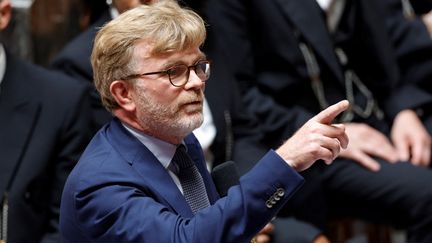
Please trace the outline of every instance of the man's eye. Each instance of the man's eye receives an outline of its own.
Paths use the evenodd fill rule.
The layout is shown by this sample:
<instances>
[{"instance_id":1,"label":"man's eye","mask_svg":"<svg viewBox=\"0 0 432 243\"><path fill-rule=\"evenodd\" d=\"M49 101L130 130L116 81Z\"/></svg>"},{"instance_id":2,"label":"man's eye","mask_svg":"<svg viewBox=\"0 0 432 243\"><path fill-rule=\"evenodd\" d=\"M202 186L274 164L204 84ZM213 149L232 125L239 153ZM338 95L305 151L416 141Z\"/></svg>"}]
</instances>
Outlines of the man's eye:
<instances>
[{"instance_id":1,"label":"man's eye","mask_svg":"<svg viewBox=\"0 0 432 243\"><path fill-rule=\"evenodd\" d=\"M167 70L167 73L173 78L181 76L184 73L185 69L185 68L181 66L177 66L179 67L174 67Z\"/></svg>"}]
</instances>

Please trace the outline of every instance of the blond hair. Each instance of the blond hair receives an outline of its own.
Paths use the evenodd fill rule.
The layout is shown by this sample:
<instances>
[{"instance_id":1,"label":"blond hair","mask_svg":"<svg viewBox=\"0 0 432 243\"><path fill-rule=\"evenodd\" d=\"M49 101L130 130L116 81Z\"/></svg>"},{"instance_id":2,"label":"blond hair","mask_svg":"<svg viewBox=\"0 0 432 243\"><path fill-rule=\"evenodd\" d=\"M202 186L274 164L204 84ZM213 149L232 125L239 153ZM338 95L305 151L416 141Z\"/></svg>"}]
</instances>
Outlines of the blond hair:
<instances>
[{"instance_id":1,"label":"blond hair","mask_svg":"<svg viewBox=\"0 0 432 243\"><path fill-rule=\"evenodd\" d=\"M132 74L135 70L136 66L133 59L133 55L135 43L141 40L145 40L152 44L151 55L160 55L174 52L183 51L189 48L202 45L205 39L206 34L204 22L200 16L191 10L180 7L175 1L169 0L163 0L151 5L143 5L127 11L108 23L100 29L95 39L91 60L94 73L94 83L101 96L102 102L106 109L110 111L119 107L110 92L110 86L113 81L118 80Z\"/></svg>"}]
</instances>

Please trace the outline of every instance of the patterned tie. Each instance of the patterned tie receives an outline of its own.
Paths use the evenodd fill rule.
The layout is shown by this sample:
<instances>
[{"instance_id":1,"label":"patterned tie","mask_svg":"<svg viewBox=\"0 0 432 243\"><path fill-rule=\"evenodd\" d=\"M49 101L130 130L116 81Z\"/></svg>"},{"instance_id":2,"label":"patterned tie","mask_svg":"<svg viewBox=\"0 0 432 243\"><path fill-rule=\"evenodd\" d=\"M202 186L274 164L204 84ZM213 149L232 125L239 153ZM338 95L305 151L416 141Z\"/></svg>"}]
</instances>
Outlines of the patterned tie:
<instances>
[{"instance_id":1,"label":"patterned tie","mask_svg":"<svg viewBox=\"0 0 432 243\"><path fill-rule=\"evenodd\" d=\"M210 206L209 199L208 199L204 182L197 168L192 160L186 152L186 149L184 145L180 145L177 149L175 154L172 160L178 167L178 172L176 173L180 181L183 191L184 196L186 200L190 206L194 214L199 210L206 207Z\"/></svg>"}]
</instances>

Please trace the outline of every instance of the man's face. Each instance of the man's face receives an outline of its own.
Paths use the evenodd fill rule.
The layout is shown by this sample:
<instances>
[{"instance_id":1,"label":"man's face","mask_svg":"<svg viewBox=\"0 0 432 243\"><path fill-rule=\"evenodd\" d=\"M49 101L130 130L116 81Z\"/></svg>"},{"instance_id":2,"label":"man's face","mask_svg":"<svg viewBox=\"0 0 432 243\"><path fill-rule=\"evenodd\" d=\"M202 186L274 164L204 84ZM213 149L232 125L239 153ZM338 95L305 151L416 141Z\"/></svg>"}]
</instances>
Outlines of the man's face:
<instances>
[{"instance_id":1,"label":"man's face","mask_svg":"<svg viewBox=\"0 0 432 243\"><path fill-rule=\"evenodd\" d=\"M119 13L123 13L123 12L136 7L142 4L148 4L158 1L156 0L113 0L113 3Z\"/></svg>"},{"instance_id":2,"label":"man's face","mask_svg":"<svg viewBox=\"0 0 432 243\"><path fill-rule=\"evenodd\" d=\"M203 110L204 91L205 83L195 75L195 71L191 69L188 81L183 87L175 87L170 83L168 75L164 74L159 74L144 76L135 81L135 87L132 96L136 105L136 111L137 119L141 126L158 137L166 138L167 136L184 137L202 124L203 118L202 108ZM192 48L182 52L178 52L161 56L149 56L150 50L148 42L142 41L137 44L134 57L137 63L138 73L142 73L155 72L167 69L179 64L184 64L188 66L194 65L197 61L205 59L205 57L198 47Z\"/></svg>"}]
</instances>

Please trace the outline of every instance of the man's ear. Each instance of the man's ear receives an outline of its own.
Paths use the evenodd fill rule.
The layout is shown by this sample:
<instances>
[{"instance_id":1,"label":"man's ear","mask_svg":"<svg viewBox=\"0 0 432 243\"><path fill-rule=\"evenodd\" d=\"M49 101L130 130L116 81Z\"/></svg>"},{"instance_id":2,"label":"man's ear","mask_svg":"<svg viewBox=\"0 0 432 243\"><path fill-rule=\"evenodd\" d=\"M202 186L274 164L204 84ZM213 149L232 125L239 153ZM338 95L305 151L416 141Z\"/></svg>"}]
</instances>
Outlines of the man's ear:
<instances>
[{"instance_id":1,"label":"man's ear","mask_svg":"<svg viewBox=\"0 0 432 243\"><path fill-rule=\"evenodd\" d=\"M9 0L4 0L0 1L0 30L4 30L8 25L10 21L12 13L12 9L11 4Z\"/></svg>"},{"instance_id":2,"label":"man's ear","mask_svg":"<svg viewBox=\"0 0 432 243\"><path fill-rule=\"evenodd\" d=\"M110 91L112 95L121 108L128 112L134 112L136 108L135 102L134 102L132 98L131 93L133 90L133 85L128 82L121 80L116 80L111 83L110 87Z\"/></svg>"}]
</instances>

